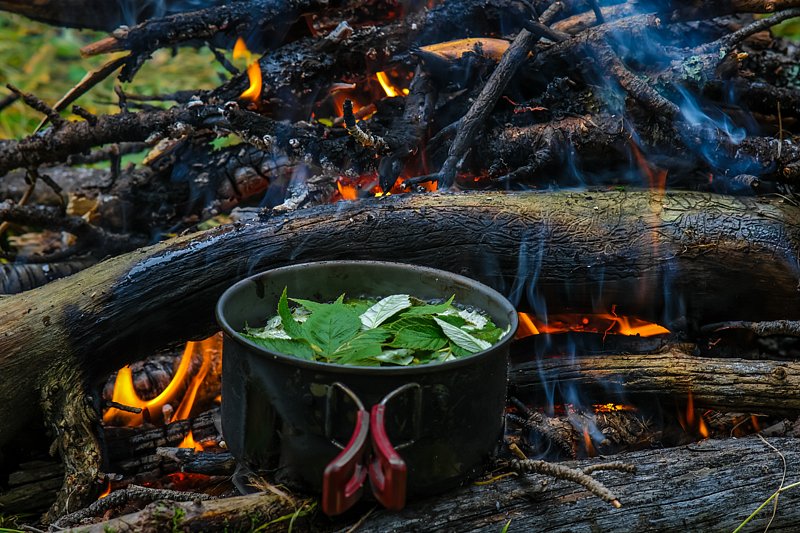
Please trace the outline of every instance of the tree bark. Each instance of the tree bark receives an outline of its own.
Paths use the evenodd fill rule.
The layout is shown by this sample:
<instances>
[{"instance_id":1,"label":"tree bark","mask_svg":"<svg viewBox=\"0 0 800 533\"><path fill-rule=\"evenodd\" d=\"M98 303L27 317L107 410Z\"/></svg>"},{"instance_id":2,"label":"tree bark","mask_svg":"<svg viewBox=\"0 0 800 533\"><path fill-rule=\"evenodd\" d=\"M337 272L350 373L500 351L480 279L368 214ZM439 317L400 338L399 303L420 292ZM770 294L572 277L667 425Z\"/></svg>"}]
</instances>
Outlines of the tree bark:
<instances>
[{"instance_id":1,"label":"tree bark","mask_svg":"<svg viewBox=\"0 0 800 533\"><path fill-rule=\"evenodd\" d=\"M573 387L589 398L613 402L614 391L629 400L631 395L652 397L656 396L684 399L691 393L697 406L719 409L782 415L800 413L800 363L789 361L750 360L735 358L696 357L673 350L665 353L642 355L626 355L622 354L563 358L550 357L512 365L509 384L522 393L543 394L543 383L558 383L560 387Z\"/></svg>"},{"instance_id":2,"label":"tree bark","mask_svg":"<svg viewBox=\"0 0 800 533\"><path fill-rule=\"evenodd\" d=\"M213 327L213 309L220 294L236 280L262 270L305 261L347 259L389 260L431 266L466 274L506 293L518 307L542 313L567 308L591 310L598 305L658 321L688 319L688 325L734 320L800 319L800 299L797 295L800 241L800 209L780 200L753 200L692 193L614 192L509 193L407 195L324 206L271 218L264 223L238 224L178 238L107 260L79 273L31 291L2 299L4 319L0 325L0 372L5 378L0 386L0 444L5 443L37 412L38 392L54 382L69 388L66 376L98 383L119 367L168 345L207 334Z\"/></svg>"}]
</instances>

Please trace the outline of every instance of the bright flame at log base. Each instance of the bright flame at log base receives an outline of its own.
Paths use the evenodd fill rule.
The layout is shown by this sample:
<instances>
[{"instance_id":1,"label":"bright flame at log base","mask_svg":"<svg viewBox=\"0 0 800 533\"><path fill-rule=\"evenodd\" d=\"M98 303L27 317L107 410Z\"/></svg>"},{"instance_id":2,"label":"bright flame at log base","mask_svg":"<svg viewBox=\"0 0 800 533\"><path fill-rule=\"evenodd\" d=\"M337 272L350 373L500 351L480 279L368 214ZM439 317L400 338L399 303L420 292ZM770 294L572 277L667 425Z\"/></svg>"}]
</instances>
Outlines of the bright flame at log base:
<instances>
[{"instance_id":1,"label":"bright flame at log base","mask_svg":"<svg viewBox=\"0 0 800 533\"><path fill-rule=\"evenodd\" d=\"M574 313L567 313L548 315L546 323L535 316L525 313L519 313L520 326L516 338L522 338L532 335L566 333L570 332L583 333L597 333L647 337L671 333L669 330L657 324L634 317L620 316L613 313L584 314Z\"/></svg>"},{"instance_id":2,"label":"bright flame at log base","mask_svg":"<svg viewBox=\"0 0 800 533\"><path fill-rule=\"evenodd\" d=\"M135 427L147 422L158 424L165 422L164 411L165 405L178 406L169 421L185 420L191 415L198 392L210 370L215 356L221 354L222 346L222 337L220 333L201 341L187 343L178 367L171 381L163 391L151 400L142 400L134 388L131 368L126 366L119 370L114 385L112 400L123 405L142 409L142 413L132 413L112 407L104 413L103 422L108 425ZM202 358L202 363L197 373L186 383L193 357L197 354Z\"/></svg>"}]
</instances>

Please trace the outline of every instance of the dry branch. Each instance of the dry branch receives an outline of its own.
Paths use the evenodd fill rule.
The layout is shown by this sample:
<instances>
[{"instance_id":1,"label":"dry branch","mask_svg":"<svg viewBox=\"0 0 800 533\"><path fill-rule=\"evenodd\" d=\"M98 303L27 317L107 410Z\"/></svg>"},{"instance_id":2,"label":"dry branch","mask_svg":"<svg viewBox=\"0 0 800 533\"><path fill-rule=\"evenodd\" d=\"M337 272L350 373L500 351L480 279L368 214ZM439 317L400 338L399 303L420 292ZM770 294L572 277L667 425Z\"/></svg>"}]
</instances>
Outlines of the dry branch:
<instances>
[{"instance_id":1,"label":"dry branch","mask_svg":"<svg viewBox=\"0 0 800 533\"><path fill-rule=\"evenodd\" d=\"M709 408L770 414L790 414L800 412L800 364L790 361L751 360L737 358L714 358L688 355L675 349L665 353L653 354L585 356L574 358L547 358L526 362L519 361L514 364L510 373L510 384L522 393L535 393L542 390L543 383L557 383L566 390L572 387L599 401L607 401L612 394L609 390L618 390L618 399L623 400L631 395L640 395L644 397L685 398L691 393L697 405Z\"/></svg>"}]
</instances>

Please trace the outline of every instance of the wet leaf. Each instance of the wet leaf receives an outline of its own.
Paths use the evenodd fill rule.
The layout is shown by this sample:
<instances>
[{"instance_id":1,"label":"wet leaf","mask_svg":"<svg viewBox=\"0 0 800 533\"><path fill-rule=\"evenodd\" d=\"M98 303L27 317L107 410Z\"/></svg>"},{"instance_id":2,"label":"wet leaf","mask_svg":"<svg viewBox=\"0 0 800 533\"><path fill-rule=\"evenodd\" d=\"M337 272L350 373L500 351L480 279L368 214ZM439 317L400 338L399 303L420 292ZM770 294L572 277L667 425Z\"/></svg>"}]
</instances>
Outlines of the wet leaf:
<instances>
[{"instance_id":1,"label":"wet leaf","mask_svg":"<svg viewBox=\"0 0 800 533\"><path fill-rule=\"evenodd\" d=\"M308 340L314 348L319 350L322 355L329 357L341 346L355 337L361 327L361 322L357 314L349 307L340 302L321 306L314 311L302 327L302 337Z\"/></svg>"},{"instance_id":2,"label":"wet leaf","mask_svg":"<svg viewBox=\"0 0 800 533\"><path fill-rule=\"evenodd\" d=\"M276 338L265 338L247 334L243 334L244 337L261 346L273 352L290 355L307 360L314 360L314 352L307 342L299 340Z\"/></svg>"},{"instance_id":3,"label":"wet leaf","mask_svg":"<svg viewBox=\"0 0 800 533\"><path fill-rule=\"evenodd\" d=\"M460 328L449 323L437 317L433 317L434 321L439 325L446 336L457 346L472 353L482 351L491 347L491 343L475 337Z\"/></svg>"},{"instance_id":4,"label":"wet leaf","mask_svg":"<svg viewBox=\"0 0 800 533\"><path fill-rule=\"evenodd\" d=\"M397 294L383 298L368 309L360 317L361 322L365 329L371 329L377 327L390 318L400 312L411 307L411 301L409 296L404 294Z\"/></svg>"}]
</instances>

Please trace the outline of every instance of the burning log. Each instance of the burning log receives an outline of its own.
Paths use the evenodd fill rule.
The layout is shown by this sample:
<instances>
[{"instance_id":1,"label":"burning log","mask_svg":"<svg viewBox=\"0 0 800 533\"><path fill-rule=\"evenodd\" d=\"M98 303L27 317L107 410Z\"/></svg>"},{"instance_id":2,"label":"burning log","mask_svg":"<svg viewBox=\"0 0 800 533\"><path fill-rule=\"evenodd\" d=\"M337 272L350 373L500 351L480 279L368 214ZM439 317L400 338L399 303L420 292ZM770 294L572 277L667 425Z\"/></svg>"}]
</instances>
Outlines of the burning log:
<instances>
[{"instance_id":1,"label":"burning log","mask_svg":"<svg viewBox=\"0 0 800 533\"><path fill-rule=\"evenodd\" d=\"M676 531L689 527L701 530L732 530L777 489L784 474L787 480L795 480L800 473L800 440L789 438L771 438L768 442L782 454L785 464L767 444L756 438L733 440L709 440L695 445L667 450L650 450L621 454L614 458L637 466L637 473L604 472L596 474L597 478L612 487L623 506L616 510L584 489L565 481L553 481L537 474L499 478L488 483L473 484L439 497L411 503L401 512L374 511L358 520L359 531L375 531L451 529L461 531L480 529L498 529L511 520L512 527L533 531L547 530L570 531L588 529L638 531L643 530ZM160 512L153 505L137 513L74 530L98 532L147 525L157 530L171 527L176 507L184 510L181 526L195 530L210 530L223 521L233 527L239 523L251 528L250 517L256 509L262 524L296 511L292 503L275 494L267 493L187 504L172 504ZM787 491L781 497L772 527L791 529L800 519L798 492ZM322 519L311 523L321 530L340 530L352 524L356 517L332 522ZM770 511L756 516L750 525L761 529L770 519ZM585 460L565 464L581 469L591 468L599 460ZM720 494L726 495L721 504Z\"/></svg>"},{"instance_id":2,"label":"burning log","mask_svg":"<svg viewBox=\"0 0 800 533\"><path fill-rule=\"evenodd\" d=\"M579 390L590 399L629 400L632 396L654 398L686 398L690 393L698 406L718 409L782 415L800 413L800 364L790 361L751 360L736 358L718 358L693 356L674 349L663 353L640 355L619 354L570 358L542 358L535 361L515 361L509 374L511 385L521 392L541 396L544 390L543 383L558 383L560 388Z\"/></svg>"},{"instance_id":3,"label":"burning log","mask_svg":"<svg viewBox=\"0 0 800 533\"><path fill-rule=\"evenodd\" d=\"M202 335L212 323L212 309L219 294L236 279L252 272L293 262L343 258L386 259L416 263L465 273L500 289L520 305L535 309L543 302L591 310L601 286L606 304L619 303L620 311L658 319L668 307L662 288L667 284L671 297L683 302L686 319L690 325L732 320L800 319L800 303L793 291L797 284L800 210L780 200L754 201L689 193L606 192L596 193L426 195L367 200L354 204L325 206L273 218L264 223L222 228L184 237L112 259L41 289L3 299L7 319L0 326L0 370L10 377L0 388L0 417L6 422L0 441L7 442L35 411L37 391L47 384L70 388L80 383L72 378L100 380L120 366L173 342ZM75 374L64 374L62 364L74 369ZM647 295L647 304L641 304L636 294ZM759 263L757 271L742 266ZM192 311L174 314L176 308Z\"/></svg>"},{"instance_id":4,"label":"burning log","mask_svg":"<svg viewBox=\"0 0 800 533\"><path fill-rule=\"evenodd\" d=\"M212 309L220 293L236 279L258 270L300 261L343 258L388 259L433 266L467 274L502 290L520 305L535 309L545 301L590 310L602 285L605 302L620 304L620 311L647 317L662 316L667 306L663 289L684 303L688 324L736 320L798 319L800 304L793 291L797 283L800 210L780 200L754 202L713 195L609 192L597 193L426 195L367 200L354 204L324 206L274 218L267 222L212 230L203 235L190 235L112 259L36 290L3 299L7 319L0 326L0 371L9 377L0 388L0 419L5 420L0 442L6 442L35 415L40 390L49 419L57 425L63 454L81 452L68 466L72 502L79 501L78 489L88 495L100 466L96 455L84 452L98 446L88 432L94 416L86 406L83 384L100 380L124 364L173 342L205 333L212 323ZM409 235L423 240L425 246L409 245ZM755 261L762 266L756 271L742 267ZM635 294L647 295L647 304L639 304ZM193 311L175 314L177 308Z\"/></svg>"}]
</instances>

